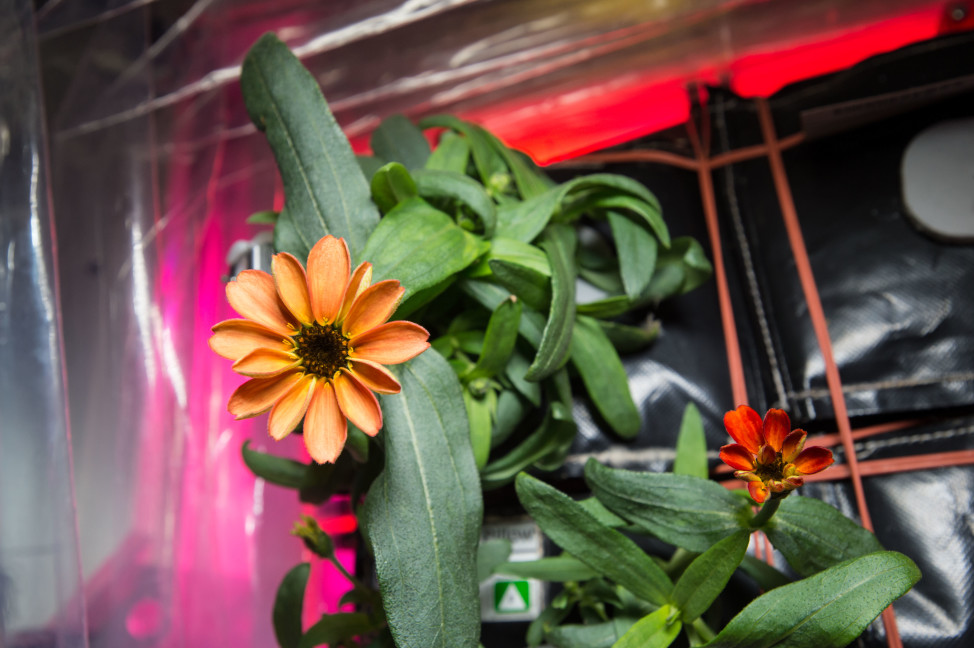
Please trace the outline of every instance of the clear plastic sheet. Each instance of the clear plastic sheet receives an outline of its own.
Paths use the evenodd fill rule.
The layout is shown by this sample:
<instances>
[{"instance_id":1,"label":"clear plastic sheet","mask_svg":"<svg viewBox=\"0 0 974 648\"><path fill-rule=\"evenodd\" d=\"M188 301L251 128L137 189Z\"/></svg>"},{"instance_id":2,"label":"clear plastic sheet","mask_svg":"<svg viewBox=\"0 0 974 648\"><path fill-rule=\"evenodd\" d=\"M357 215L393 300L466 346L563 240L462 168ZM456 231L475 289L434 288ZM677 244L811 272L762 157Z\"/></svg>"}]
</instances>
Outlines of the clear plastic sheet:
<instances>
[{"instance_id":1,"label":"clear plastic sheet","mask_svg":"<svg viewBox=\"0 0 974 648\"><path fill-rule=\"evenodd\" d=\"M734 79L730 64L738 57L847 33L884 16L942 8L933 0L816 0L809 2L730 0L490 0L287 0L50 0L37 3L36 28L50 137L51 183L56 218L60 313L53 303L53 247L42 210L35 213L41 254L16 258L14 266L50 310L39 313L17 301L18 320L0 318L0 326L22 326L40 316L50 327L19 329L16 345L0 340L2 361L0 405L0 570L6 570L13 532L56 556L57 574L20 584L17 595L44 601L22 625L56 633L55 648L82 646L85 620L91 647L274 646L270 618L274 592L286 570L304 558L299 542L286 533L301 511L293 493L253 479L239 458L241 443L297 456L301 443L268 441L263 418L233 422L224 403L240 379L205 344L211 324L232 316L222 292L233 244L260 233L243 221L252 212L279 206L282 199L269 148L248 120L236 83L243 54L260 34L274 30L295 49L319 80L339 119L359 147L380 119L394 113L462 112L545 158L621 140L685 119L687 112L649 116L646 96L671 97L688 112L684 81ZM709 430L715 431L728 386L680 363L702 335L712 356L721 353L716 322L694 321L692 300L713 300L703 291L676 305L656 356L632 365L653 429L673 430L686 398L705 403ZM24 123L3 142L25 137L37 159L42 157L29 2L14 0L13 25L26 48L12 53L33 102L10 109ZM7 206L32 180L10 155L3 160L2 243L9 248ZM307 609L311 619L335 604L328 573L316 564ZM76 490L72 498L57 332L61 318ZM337 532L355 523L339 503L318 515L336 519ZM14 416L29 404L38 433L28 435ZM693 197L693 178L679 171L672 192ZM18 100L3 78L0 101ZM72 502L77 501L79 540L75 543ZM24 371L24 349L32 352L33 373ZM673 228L694 233L699 223L690 220ZM354 560L355 547L342 547L342 559ZM3 283L0 294L4 304L14 284ZM13 438L31 446L13 454ZM43 183L32 194L43 204ZM630 103L613 110L619 97Z\"/></svg>"},{"instance_id":2,"label":"clear plastic sheet","mask_svg":"<svg viewBox=\"0 0 974 648\"><path fill-rule=\"evenodd\" d=\"M17 0L0 5L0 150L0 334L0 646L41 645L56 648L85 648L85 611L78 551L68 427L65 407L57 269L52 218L49 207L49 181L35 37L30 2Z\"/></svg>"}]
</instances>

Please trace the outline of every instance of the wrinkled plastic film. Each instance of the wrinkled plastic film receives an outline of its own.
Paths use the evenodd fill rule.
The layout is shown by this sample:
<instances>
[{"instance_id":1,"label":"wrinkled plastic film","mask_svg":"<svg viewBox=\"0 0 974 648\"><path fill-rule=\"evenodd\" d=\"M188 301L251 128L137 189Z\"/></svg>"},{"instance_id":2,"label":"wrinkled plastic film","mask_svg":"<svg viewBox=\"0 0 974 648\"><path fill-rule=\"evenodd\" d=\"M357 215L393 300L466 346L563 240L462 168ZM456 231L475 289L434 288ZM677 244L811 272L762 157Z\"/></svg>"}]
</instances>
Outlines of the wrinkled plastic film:
<instances>
[{"instance_id":1,"label":"wrinkled plastic film","mask_svg":"<svg viewBox=\"0 0 974 648\"><path fill-rule=\"evenodd\" d=\"M43 126L43 115L31 2L18 0L0 6L0 103L0 351L0 646L43 645L55 648L82 648L88 646L85 628L85 608L81 582L64 385L54 236L48 198L49 184Z\"/></svg>"}]
</instances>

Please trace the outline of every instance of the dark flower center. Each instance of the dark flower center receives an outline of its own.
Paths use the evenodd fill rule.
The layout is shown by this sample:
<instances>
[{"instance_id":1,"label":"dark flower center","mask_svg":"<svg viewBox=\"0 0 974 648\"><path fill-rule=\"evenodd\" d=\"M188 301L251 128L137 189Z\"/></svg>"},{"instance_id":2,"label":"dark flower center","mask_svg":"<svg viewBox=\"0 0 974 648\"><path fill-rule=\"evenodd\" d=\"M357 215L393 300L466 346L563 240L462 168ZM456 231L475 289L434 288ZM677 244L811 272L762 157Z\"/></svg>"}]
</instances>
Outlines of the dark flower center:
<instances>
[{"instance_id":1,"label":"dark flower center","mask_svg":"<svg viewBox=\"0 0 974 648\"><path fill-rule=\"evenodd\" d=\"M330 379L342 368L348 367L348 339L342 334L341 329L329 324L323 324L314 323L303 327L292 338L296 347L295 352L301 358L303 366L306 372Z\"/></svg>"},{"instance_id":2,"label":"dark flower center","mask_svg":"<svg viewBox=\"0 0 974 648\"><path fill-rule=\"evenodd\" d=\"M758 461L755 462L753 472L764 481L775 480L780 480L784 479L784 464L781 453L776 453L775 458L770 464L763 464Z\"/></svg>"}]
</instances>

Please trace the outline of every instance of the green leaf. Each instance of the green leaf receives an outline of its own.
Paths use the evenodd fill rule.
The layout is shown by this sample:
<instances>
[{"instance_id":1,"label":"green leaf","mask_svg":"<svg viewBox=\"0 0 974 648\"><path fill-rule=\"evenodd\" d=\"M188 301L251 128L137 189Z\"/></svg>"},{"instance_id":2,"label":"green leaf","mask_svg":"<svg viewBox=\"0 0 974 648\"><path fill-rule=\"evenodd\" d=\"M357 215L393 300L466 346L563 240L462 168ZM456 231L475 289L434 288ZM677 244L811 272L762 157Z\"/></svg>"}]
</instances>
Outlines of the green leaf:
<instances>
[{"instance_id":1,"label":"green leaf","mask_svg":"<svg viewBox=\"0 0 974 648\"><path fill-rule=\"evenodd\" d=\"M483 506L459 381L447 362L435 352L429 350L408 363L391 368L402 385L402 394L380 396L384 417L385 469L373 484L360 511L374 555L376 571L389 624L398 646L422 645L437 648L474 648L479 634L479 600L476 560Z\"/></svg>"},{"instance_id":2,"label":"green leaf","mask_svg":"<svg viewBox=\"0 0 974 648\"><path fill-rule=\"evenodd\" d=\"M627 312L633 308L635 304L630 298L624 295L614 295L608 297L577 305L577 313L599 319L603 319L614 318Z\"/></svg>"},{"instance_id":3,"label":"green leaf","mask_svg":"<svg viewBox=\"0 0 974 648\"><path fill-rule=\"evenodd\" d=\"M602 524L615 528L627 526L628 522L610 511L595 497L590 497L577 502L597 519Z\"/></svg>"},{"instance_id":4,"label":"green leaf","mask_svg":"<svg viewBox=\"0 0 974 648\"><path fill-rule=\"evenodd\" d=\"M299 489L303 485L308 467L306 464L289 459L250 449L250 440L243 442L242 449L242 454L245 465L258 477L262 478L271 483L288 488Z\"/></svg>"},{"instance_id":5,"label":"green leaf","mask_svg":"<svg viewBox=\"0 0 974 648\"><path fill-rule=\"evenodd\" d=\"M545 640L545 635L552 631L554 627L567 617L571 611L571 607L557 607L554 605L548 605L535 620L530 623L525 638L528 648L537 648Z\"/></svg>"},{"instance_id":6,"label":"green leaf","mask_svg":"<svg viewBox=\"0 0 974 648\"><path fill-rule=\"evenodd\" d=\"M631 353L644 349L654 342L659 335L660 325L658 320L650 319L642 326L631 326L609 321L600 321L599 324L615 348L622 353Z\"/></svg>"},{"instance_id":7,"label":"green leaf","mask_svg":"<svg viewBox=\"0 0 974 648\"><path fill-rule=\"evenodd\" d=\"M487 399L482 397L478 398L464 387L463 398L470 429L470 439L475 462L478 470L483 469L487 462L491 447L491 436L492 428L490 407Z\"/></svg>"},{"instance_id":8,"label":"green leaf","mask_svg":"<svg viewBox=\"0 0 974 648\"><path fill-rule=\"evenodd\" d=\"M671 606L664 606L637 621L611 648L667 648L677 637L682 627L679 619L669 619L675 613Z\"/></svg>"},{"instance_id":9,"label":"green leaf","mask_svg":"<svg viewBox=\"0 0 974 648\"><path fill-rule=\"evenodd\" d=\"M707 479L709 475L706 452L707 452L706 441L702 420L698 409L693 403L689 403L685 408L676 447L676 455L673 468L674 474L690 475L703 479Z\"/></svg>"},{"instance_id":10,"label":"green leaf","mask_svg":"<svg viewBox=\"0 0 974 648\"><path fill-rule=\"evenodd\" d=\"M370 185L372 197L376 204L383 213L387 213L403 202L418 195L416 183L404 166L398 162L390 162L378 169L372 178Z\"/></svg>"},{"instance_id":11,"label":"green leaf","mask_svg":"<svg viewBox=\"0 0 974 648\"><path fill-rule=\"evenodd\" d=\"M687 293L700 285L712 275L712 267L701 245L692 237L680 237L674 240L669 250L665 250L660 253L657 260L657 269L646 292L647 299L659 301L668 297Z\"/></svg>"},{"instance_id":12,"label":"green leaf","mask_svg":"<svg viewBox=\"0 0 974 648\"><path fill-rule=\"evenodd\" d=\"M630 196L618 195L607 195L596 200L592 206L597 208L611 210L626 209L641 217L644 222L650 227L664 248L669 248L671 243L669 233L658 206Z\"/></svg>"},{"instance_id":13,"label":"green leaf","mask_svg":"<svg viewBox=\"0 0 974 648\"><path fill-rule=\"evenodd\" d=\"M491 378L500 373L504 370L513 351L518 335L522 306L517 300L512 298L504 301L494 310L488 322L482 351L474 367L462 377L466 382L483 378Z\"/></svg>"},{"instance_id":14,"label":"green leaf","mask_svg":"<svg viewBox=\"0 0 974 648\"><path fill-rule=\"evenodd\" d=\"M542 394L540 383L528 381L524 378L530 365L529 361L515 349L515 352L511 355L507 366L505 370L505 374L514 388L536 407L540 407Z\"/></svg>"},{"instance_id":15,"label":"green leaf","mask_svg":"<svg viewBox=\"0 0 974 648\"><path fill-rule=\"evenodd\" d=\"M457 203L464 206L479 218L484 228L484 236L490 239L494 234L497 218L495 205L480 183L461 173L438 170L421 170L414 173L419 195L431 202L445 201Z\"/></svg>"},{"instance_id":16,"label":"green leaf","mask_svg":"<svg viewBox=\"0 0 974 648\"><path fill-rule=\"evenodd\" d=\"M767 648L783 646L790 648L842 648L851 642L890 604L909 590L920 579L920 572L910 558L895 552L878 552L844 562L801 581L779 587L758 597L736 615L706 648Z\"/></svg>"},{"instance_id":17,"label":"green leaf","mask_svg":"<svg viewBox=\"0 0 974 648\"><path fill-rule=\"evenodd\" d=\"M680 609L683 621L689 623L701 616L723 590L729 580L740 564L746 552L750 535L749 531L740 531L718 542L694 559L684 572L676 584L673 595L675 606Z\"/></svg>"},{"instance_id":18,"label":"green leaf","mask_svg":"<svg viewBox=\"0 0 974 648\"><path fill-rule=\"evenodd\" d=\"M422 119L420 123L422 128L440 127L452 129L462 134L466 139L473 157L474 163L483 184L487 189L488 194L494 196L506 192L511 180L510 174L503 158L491 143L485 131L481 128L450 115L439 115Z\"/></svg>"},{"instance_id":19,"label":"green leaf","mask_svg":"<svg viewBox=\"0 0 974 648\"><path fill-rule=\"evenodd\" d=\"M307 631L298 644L299 648L309 648L327 644L331 645L369 632L374 629L374 625L366 613L338 613L324 616Z\"/></svg>"},{"instance_id":20,"label":"green leaf","mask_svg":"<svg viewBox=\"0 0 974 648\"><path fill-rule=\"evenodd\" d=\"M527 380L539 381L551 375L566 363L571 347L572 333L575 317L575 277L574 258L576 242L576 236L573 228L566 226L550 226L545 232L540 245L547 255L552 270L551 285L552 298L549 313L535 359L526 375Z\"/></svg>"},{"instance_id":21,"label":"green leaf","mask_svg":"<svg viewBox=\"0 0 974 648\"><path fill-rule=\"evenodd\" d=\"M494 148L502 157L514 179L515 184L522 199L527 199L543 193L551 186L551 182L545 177L533 162L525 155L506 146L493 134L481 128L481 130Z\"/></svg>"},{"instance_id":22,"label":"green leaf","mask_svg":"<svg viewBox=\"0 0 974 648\"><path fill-rule=\"evenodd\" d=\"M496 566L493 572L523 578L530 578L553 582L578 581L586 580L596 577L598 574L584 563L567 554L559 556L549 557L531 561L507 562Z\"/></svg>"},{"instance_id":23,"label":"green leaf","mask_svg":"<svg viewBox=\"0 0 974 648\"><path fill-rule=\"evenodd\" d=\"M310 572L310 563L301 563L287 573L279 586L274 603L272 616L275 635L280 648L299 648L302 635L302 614L304 595L306 586Z\"/></svg>"},{"instance_id":24,"label":"green leaf","mask_svg":"<svg viewBox=\"0 0 974 648\"><path fill-rule=\"evenodd\" d=\"M567 624L552 629L547 635L550 642L559 648L611 648L619 637L615 624L611 622L603 622L603 623L587 625Z\"/></svg>"},{"instance_id":25,"label":"green leaf","mask_svg":"<svg viewBox=\"0 0 974 648\"><path fill-rule=\"evenodd\" d=\"M371 199L369 188L346 138L334 119L315 80L288 48L274 34L264 34L249 51L243 62L240 81L246 107L251 119L258 129L265 132L281 173L286 198L285 209L293 225L294 243L301 242L286 250L304 260L316 241L327 234L344 237L355 260L359 258L368 236L379 220L379 215Z\"/></svg>"},{"instance_id":26,"label":"green leaf","mask_svg":"<svg viewBox=\"0 0 974 648\"><path fill-rule=\"evenodd\" d=\"M595 496L610 510L628 520L637 527L668 543L695 552L702 552L721 539L743 529L747 529L751 515L748 504L714 482L686 475L640 472L608 468L591 458L585 466L585 477Z\"/></svg>"},{"instance_id":27,"label":"green leaf","mask_svg":"<svg viewBox=\"0 0 974 648\"><path fill-rule=\"evenodd\" d=\"M387 161L400 163L411 171L423 168L430 156L430 147L422 131L403 115L399 114L394 114L382 121L379 126L372 134L370 142L373 153L377 156Z\"/></svg>"},{"instance_id":28,"label":"green leaf","mask_svg":"<svg viewBox=\"0 0 974 648\"><path fill-rule=\"evenodd\" d=\"M478 239L462 230L449 217L418 198L413 198L400 204L385 216L368 239L363 255L373 262L374 283L384 279L398 279L405 289L404 302L421 290L441 283L472 263L478 255Z\"/></svg>"},{"instance_id":29,"label":"green leaf","mask_svg":"<svg viewBox=\"0 0 974 648\"><path fill-rule=\"evenodd\" d=\"M548 224L566 192L564 186L550 188L544 193L521 202L517 202L500 207L497 214L498 220L497 228L495 232L495 236L518 240L525 243L530 243L541 233Z\"/></svg>"},{"instance_id":30,"label":"green leaf","mask_svg":"<svg viewBox=\"0 0 974 648\"><path fill-rule=\"evenodd\" d=\"M246 223L251 225L260 224L276 224L279 216L279 212L272 210L265 210L263 211L259 211L254 213L246 219Z\"/></svg>"},{"instance_id":31,"label":"green leaf","mask_svg":"<svg viewBox=\"0 0 974 648\"><path fill-rule=\"evenodd\" d=\"M639 298L648 286L655 268L658 248L658 242L645 226L626 215L611 210L608 214L608 219L616 246L618 257L621 277L627 297L634 300Z\"/></svg>"},{"instance_id":32,"label":"green leaf","mask_svg":"<svg viewBox=\"0 0 974 648\"><path fill-rule=\"evenodd\" d=\"M477 567L478 581L483 582L494 573L496 568L503 563L509 558L511 551L511 540L504 538L493 538L481 542L478 547L477 554Z\"/></svg>"},{"instance_id":33,"label":"green leaf","mask_svg":"<svg viewBox=\"0 0 974 648\"><path fill-rule=\"evenodd\" d=\"M745 555L739 569L752 578L762 590L767 591L787 584L793 582L779 571L764 561L749 555Z\"/></svg>"},{"instance_id":34,"label":"green leaf","mask_svg":"<svg viewBox=\"0 0 974 648\"><path fill-rule=\"evenodd\" d=\"M491 434L491 448L495 448L508 439L522 419L527 415L529 408L516 393L510 390L502 390L497 396L497 408L494 414L494 419ZM536 386L536 383L529 383Z\"/></svg>"},{"instance_id":35,"label":"green leaf","mask_svg":"<svg viewBox=\"0 0 974 648\"><path fill-rule=\"evenodd\" d=\"M599 412L613 430L623 438L633 438L640 430L641 418L630 394L628 377L616 351L596 320L580 315L576 319L571 338L571 362L581 377L588 393Z\"/></svg>"},{"instance_id":36,"label":"green leaf","mask_svg":"<svg viewBox=\"0 0 974 648\"><path fill-rule=\"evenodd\" d=\"M621 585L640 598L657 605L664 605L670 601L673 585L661 568L631 540L614 529L603 524L573 499L540 481L523 473L516 478L516 490L522 504L548 537L565 550L596 571Z\"/></svg>"},{"instance_id":37,"label":"green leaf","mask_svg":"<svg viewBox=\"0 0 974 648\"><path fill-rule=\"evenodd\" d=\"M359 167L367 181L370 181L371 179L380 168L386 164L384 160L372 156L356 155L356 160L359 166Z\"/></svg>"},{"instance_id":38,"label":"green leaf","mask_svg":"<svg viewBox=\"0 0 974 648\"><path fill-rule=\"evenodd\" d=\"M470 148L465 138L451 131L446 131L440 136L437 146L427 161L425 169L449 171L464 174L467 168L470 156Z\"/></svg>"},{"instance_id":39,"label":"green leaf","mask_svg":"<svg viewBox=\"0 0 974 648\"><path fill-rule=\"evenodd\" d=\"M532 308L541 311L549 308L551 300L551 290L549 277L529 267L516 263L493 258L488 263L494 279L525 303Z\"/></svg>"},{"instance_id":40,"label":"green leaf","mask_svg":"<svg viewBox=\"0 0 974 648\"><path fill-rule=\"evenodd\" d=\"M561 403L553 403L540 427L528 436L518 445L505 455L489 463L482 472L481 477L484 489L492 489L510 482L522 470L530 466L556 449L571 443L577 432L577 427L568 409Z\"/></svg>"},{"instance_id":41,"label":"green leaf","mask_svg":"<svg viewBox=\"0 0 974 648\"><path fill-rule=\"evenodd\" d=\"M551 277L551 268L545 253L536 246L515 239L495 237L491 241L491 248L487 256L487 261L498 260L519 265L528 268L545 277Z\"/></svg>"},{"instance_id":42,"label":"green leaf","mask_svg":"<svg viewBox=\"0 0 974 648\"><path fill-rule=\"evenodd\" d=\"M777 512L762 528L772 543L784 556L795 571L803 576L808 576L842 561L878 551L883 549L875 535L848 518L829 504L816 499L793 494L782 501Z\"/></svg>"}]
</instances>

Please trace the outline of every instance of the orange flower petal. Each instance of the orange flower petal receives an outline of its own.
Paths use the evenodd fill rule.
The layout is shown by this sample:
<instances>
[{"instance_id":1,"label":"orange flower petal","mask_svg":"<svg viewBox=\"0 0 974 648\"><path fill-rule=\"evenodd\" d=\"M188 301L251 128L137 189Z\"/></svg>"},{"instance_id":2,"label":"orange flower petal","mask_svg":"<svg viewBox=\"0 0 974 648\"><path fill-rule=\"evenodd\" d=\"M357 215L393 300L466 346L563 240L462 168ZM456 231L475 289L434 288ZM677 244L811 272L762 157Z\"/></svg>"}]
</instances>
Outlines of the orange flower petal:
<instances>
[{"instance_id":1,"label":"orange flower petal","mask_svg":"<svg viewBox=\"0 0 974 648\"><path fill-rule=\"evenodd\" d=\"M777 452L781 451L784 440L791 431L790 424L790 419L786 412L780 409L769 409L765 417L763 424L763 434L767 444L769 445Z\"/></svg>"},{"instance_id":2,"label":"orange flower petal","mask_svg":"<svg viewBox=\"0 0 974 648\"><path fill-rule=\"evenodd\" d=\"M756 411L746 405L741 405L735 410L725 413L724 420L725 428L734 441L748 449L751 453L756 455L760 447L764 442L762 433L763 423Z\"/></svg>"},{"instance_id":3,"label":"orange flower petal","mask_svg":"<svg viewBox=\"0 0 974 648\"><path fill-rule=\"evenodd\" d=\"M429 347L428 339L429 334L426 329L414 323L402 321L393 321L376 327L350 340L350 356L354 359L365 359L381 364L400 364L418 355Z\"/></svg>"},{"instance_id":4,"label":"orange flower petal","mask_svg":"<svg viewBox=\"0 0 974 648\"><path fill-rule=\"evenodd\" d=\"M292 347L281 335L255 322L243 319L230 319L217 324L212 328L214 335L209 338L209 345L214 352L223 357L232 360L237 360L259 348L267 348L287 351Z\"/></svg>"},{"instance_id":5,"label":"orange flower petal","mask_svg":"<svg viewBox=\"0 0 974 648\"><path fill-rule=\"evenodd\" d=\"M794 461L803 448L807 436L806 432L800 429L796 429L790 433L783 442L781 451L783 461L787 463Z\"/></svg>"},{"instance_id":6,"label":"orange flower petal","mask_svg":"<svg viewBox=\"0 0 974 648\"><path fill-rule=\"evenodd\" d=\"M268 378L255 378L245 382L237 388L231 396L228 403L228 411L234 415L238 420L255 416L267 410L298 383L302 376L300 372L295 371Z\"/></svg>"},{"instance_id":7,"label":"orange flower petal","mask_svg":"<svg viewBox=\"0 0 974 648\"><path fill-rule=\"evenodd\" d=\"M366 434L374 437L382 426L382 413L375 395L346 369L342 369L340 373L333 382L336 396L342 412L347 418Z\"/></svg>"},{"instance_id":8,"label":"orange flower petal","mask_svg":"<svg viewBox=\"0 0 974 648\"><path fill-rule=\"evenodd\" d=\"M794 466L800 473L805 475L817 473L831 465L834 461L832 453L828 448L817 446L805 447L792 462Z\"/></svg>"},{"instance_id":9,"label":"orange flower petal","mask_svg":"<svg viewBox=\"0 0 974 648\"><path fill-rule=\"evenodd\" d=\"M762 465L769 466L775 463L778 457L776 451L769 445L762 445L755 459L755 461Z\"/></svg>"},{"instance_id":10,"label":"orange flower petal","mask_svg":"<svg viewBox=\"0 0 974 648\"><path fill-rule=\"evenodd\" d=\"M352 304L342 324L343 333L350 337L354 337L386 322L398 306L405 291L397 280L385 280L366 288Z\"/></svg>"},{"instance_id":11,"label":"orange flower petal","mask_svg":"<svg viewBox=\"0 0 974 648\"><path fill-rule=\"evenodd\" d=\"M347 422L339 407L333 387L328 381L319 380L316 384L308 407L303 430L304 440L310 456L319 464L335 462L343 450L347 436Z\"/></svg>"},{"instance_id":12,"label":"orange flower petal","mask_svg":"<svg viewBox=\"0 0 974 648\"><path fill-rule=\"evenodd\" d=\"M352 373L364 384L370 389L378 393L391 394L395 394L401 392L401 385L389 371L377 363L361 359L350 359L350 368Z\"/></svg>"},{"instance_id":13,"label":"orange flower petal","mask_svg":"<svg viewBox=\"0 0 974 648\"><path fill-rule=\"evenodd\" d=\"M245 318L252 320L283 336L288 336L294 331L288 325L294 323L284 304L280 301L273 279L268 273L257 270L244 270L232 281L227 284L226 291L228 301L233 309Z\"/></svg>"},{"instance_id":14,"label":"orange flower petal","mask_svg":"<svg viewBox=\"0 0 974 648\"><path fill-rule=\"evenodd\" d=\"M242 375L253 377L269 377L278 375L298 366L301 360L283 350L264 348L258 348L238 360L232 365L232 369Z\"/></svg>"},{"instance_id":15,"label":"orange flower petal","mask_svg":"<svg viewBox=\"0 0 974 648\"><path fill-rule=\"evenodd\" d=\"M272 270L276 288L281 300L300 323L307 324L312 322L313 318L306 273L299 260L287 252L283 252L272 256Z\"/></svg>"},{"instance_id":16,"label":"orange flower petal","mask_svg":"<svg viewBox=\"0 0 974 648\"><path fill-rule=\"evenodd\" d=\"M743 446L739 444L730 444L722 447L719 454L721 461L735 469L740 470L749 471L753 469L753 455Z\"/></svg>"},{"instance_id":17,"label":"orange flower petal","mask_svg":"<svg viewBox=\"0 0 974 648\"><path fill-rule=\"evenodd\" d=\"M372 277L373 269L371 263L362 262L355 270L352 274L344 293L340 310L336 319L337 322L342 322L348 313L356 298L365 290L370 286Z\"/></svg>"},{"instance_id":18,"label":"orange flower petal","mask_svg":"<svg viewBox=\"0 0 974 648\"><path fill-rule=\"evenodd\" d=\"M763 503L767 498L769 494L769 490L763 482L759 481L752 481L747 484L748 490L753 500L759 504Z\"/></svg>"},{"instance_id":19,"label":"orange flower petal","mask_svg":"<svg viewBox=\"0 0 974 648\"><path fill-rule=\"evenodd\" d=\"M350 257L346 242L342 239L328 235L322 238L313 247L308 258L308 283L314 318L321 323L330 323L336 320L342 304L350 269Z\"/></svg>"},{"instance_id":20,"label":"orange flower petal","mask_svg":"<svg viewBox=\"0 0 974 648\"><path fill-rule=\"evenodd\" d=\"M304 375L299 382L272 407L268 420L268 432L275 440L281 440L295 429L307 411L316 379L310 375Z\"/></svg>"}]
</instances>

